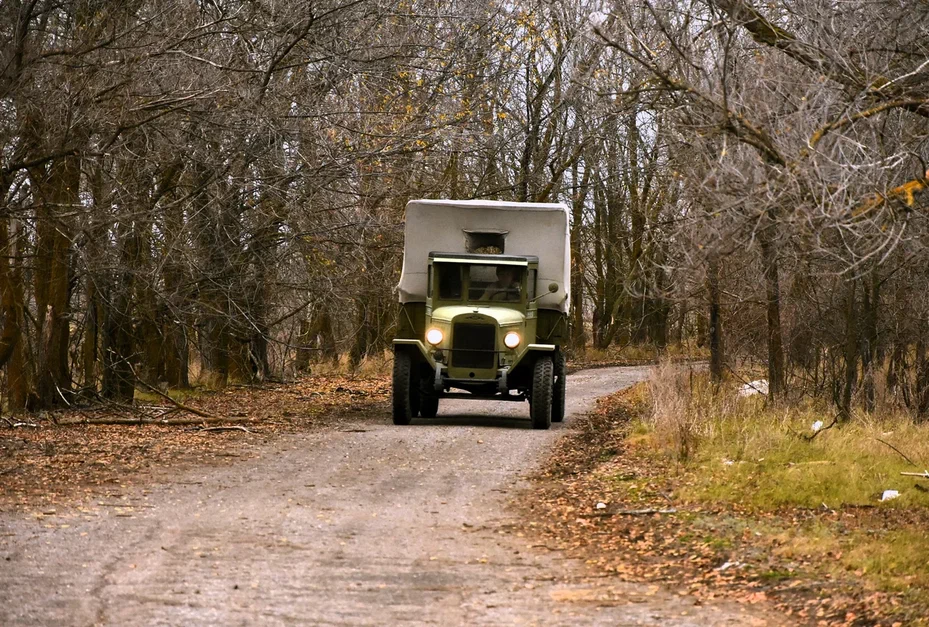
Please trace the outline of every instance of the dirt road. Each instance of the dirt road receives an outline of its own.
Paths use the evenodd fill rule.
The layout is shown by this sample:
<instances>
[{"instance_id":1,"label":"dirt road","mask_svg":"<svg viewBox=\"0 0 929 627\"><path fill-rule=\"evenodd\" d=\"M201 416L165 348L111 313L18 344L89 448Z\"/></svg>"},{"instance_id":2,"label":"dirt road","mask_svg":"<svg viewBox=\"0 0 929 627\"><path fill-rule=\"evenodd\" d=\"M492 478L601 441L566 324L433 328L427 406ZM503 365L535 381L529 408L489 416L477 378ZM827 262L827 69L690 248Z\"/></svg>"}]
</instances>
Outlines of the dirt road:
<instances>
[{"instance_id":1,"label":"dirt road","mask_svg":"<svg viewBox=\"0 0 929 627\"><path fill-rule=\"evenodd\" d=\"M506 532L507 500L519 497L522 477L534 468L564 427L557 424L549 433L530 430L526 404L446 402L437 418L395 428L386 415L345 426L282 438L256 455L224 468L200 468L145 489L131 489L122 500L109 504L96 497L69 511L56 511L40 518L0 513L0 625L258 625L513 624L696 625L745 624L753 620L736 607L695 605L687 599L649 586L592 578L582 565L536 547L534 539ZM568 415L588 410L595 398L640 380L644 369L615 368L575 373L569 378Z\"/></svg>"}]
</instances>

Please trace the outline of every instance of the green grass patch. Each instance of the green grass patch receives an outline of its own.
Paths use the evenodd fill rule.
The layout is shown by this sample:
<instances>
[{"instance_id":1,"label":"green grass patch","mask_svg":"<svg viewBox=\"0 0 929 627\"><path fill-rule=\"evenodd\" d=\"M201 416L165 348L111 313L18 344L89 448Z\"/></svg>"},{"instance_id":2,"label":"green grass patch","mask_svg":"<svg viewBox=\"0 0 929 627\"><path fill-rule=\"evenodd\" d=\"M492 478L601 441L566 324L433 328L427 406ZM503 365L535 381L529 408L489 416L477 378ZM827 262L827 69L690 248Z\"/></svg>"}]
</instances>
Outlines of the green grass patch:
<instances>
[{"instance_id":1,"label":"green grass patch","mask_svg":"<svg viewBox=\"0 0 929 627\"><path fill-rule=\"evenodd\" d=\"M757 396L740 399L735 383L714 390L702 375L663 365L650 379L651 412L631 424L624 445L642 459L670 461L675 483L675 498L704 510L738 512L732 517L716 514L695 519L692 532L712 549L743 551L748 537L752 546L765 545L778 562L757 573L758 579L773 583L796 577L797 568L860 581L865 589L904 594L926 603L929 595L929 540L924 529L929 521L929 480L903 476L900 472L921 472L929 468L929 426L899 411L880 416L858 413L848 423L817 430L814 423L829 427L834 420L828 408L815 405L770 408ZM884 490L897 490L900 497L882 502Z\"/></svg>"},{"instance_id":2,"label":"green grass patch","mask_svg":"<svg viewBox=\"0 0 929 627\"><path fill-rule=\"evenodd\" d=\"M796 575L790 571L773 569L759 573L759 579L765 582L780 582L794 578Z\"/></svg>"},{"instance_id":3,"label":"green grass patch","mask_svg":"<svg viewBox=\"0 0 929 627\"><path fill-rule=\"evenodd\" d=\"M915 422L910 416L900 413L879 418L865 414L857 415L847 424L814 430L815 423L828 427L834 420L824 407L767 408L759 397L739 398L735 384L713 390L703 375L669 372L666 366L650 382L653 409L649 417L634 424L628 439L629 446L650 446L655 454L676 458L693 477L682 492L689 499L699 501L723 501L770 511L787 506L840 508L846 506L874 505L890 508L929 507L929 492L918 490L914 484L922 481L929 489L929 481L902 476L900 472L921 472L929 467L929 424ZM884 490L898 490L899 498L881 503Z\"/></svg>"},{"instance_id":4,"label":"green grass patch","mask_svg":"<svg viewBox=\"0 0 929 627\"><path fill-rule=\"evenodd\" d=\"M790 424L779 421L740 416L721 419L699 444L688 465L695 471L695 480L686 490L687 497L697 500L726 501L768 510L786 506L839 508L850 505L876 505L893 508L929 505L929 494L919 491L913 486L914 480L903 477L900 472L917 470L890 448L878 441L881 436L894 439L898 448L923 449L922 443L929 442L929 429L901 422L892 425L856 424L826 431L809 441L797 435L804 426L809 434L812 420L794 421ZM882 503L880 499L885 490L898 490L899 498ZM886 435L889 428L894 436Z\"/></svg>"},{"instance_id":5,"label":"green grass patch","mask_svg":"<svg viewBox=\"0 0 929 627\"><path fill-rule=\"evenodd\" d=\"M929 587L929 546L924 531L909 529L891 530L879 535L872 533L856 533L842 542L848 547L840 559L847 569L866 574L878 580L883 588L898 591L910 590L914 586L925 589Z\"/></svg>"}]
</instances>

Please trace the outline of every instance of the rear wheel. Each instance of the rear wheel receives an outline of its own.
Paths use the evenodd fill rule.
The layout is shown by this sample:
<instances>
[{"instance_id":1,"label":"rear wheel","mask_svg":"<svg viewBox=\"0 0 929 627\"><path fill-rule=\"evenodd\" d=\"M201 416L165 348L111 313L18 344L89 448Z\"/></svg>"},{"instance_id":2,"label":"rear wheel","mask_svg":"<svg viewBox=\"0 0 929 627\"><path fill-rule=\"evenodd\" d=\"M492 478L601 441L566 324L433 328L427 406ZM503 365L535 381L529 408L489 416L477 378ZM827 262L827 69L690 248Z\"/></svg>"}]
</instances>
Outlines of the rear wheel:
<instances>
[{"instance_id":1,"label":"rear wheel","mask_svg":"<svg viewBox=\"0 0 929 627\"><path fill-rule=\"evenodd\" d=\"M420 398L418 386L412 384L411 376L412 366L412 359L408 352L401 350L395 352L393 368L392 393L393 423L397 425L409 425L413 417L419 413L420 407Z\"/></svg>"},{"instance_id":2,"label":"rear wheel","mask_svg":"<svg viewBox=\"0 0 929 627\"><path fill-rule=\"evenodd\" d=\"M553 364L551 356L546 355L538 358L534 366L530 406L530 415L533 429L547 429L551 426L552 415L553 369Z\"/></svg>"},{"instance_id":3,"label":"rear wheel","mask_svg":"<svg viewBox=\"0 0 929 627\"><path fill-rule=\"evenodd\" d=\"M551 418L552 422L563 422L565 415L566 381L566 366L564 354L559 351L554 355L553 368L553 378L554 376L552 399L552 413Z\"/></svg>"}]
</instances>

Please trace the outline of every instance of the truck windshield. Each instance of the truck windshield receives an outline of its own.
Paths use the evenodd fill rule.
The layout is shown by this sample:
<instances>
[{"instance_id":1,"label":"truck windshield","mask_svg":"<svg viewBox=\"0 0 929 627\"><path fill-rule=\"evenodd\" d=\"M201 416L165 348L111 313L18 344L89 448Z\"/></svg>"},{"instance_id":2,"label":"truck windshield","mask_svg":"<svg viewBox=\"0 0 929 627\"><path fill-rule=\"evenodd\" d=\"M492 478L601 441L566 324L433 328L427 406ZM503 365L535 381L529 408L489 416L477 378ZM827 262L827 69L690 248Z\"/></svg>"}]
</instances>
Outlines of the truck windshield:
<instances>
[{"instance_id":1,"label":"truck windshield","mask_svg":"<svg viewBox=\"0 0 929 627\"><path fill-rule=\"evenodd\" d=\"M439 300L462 300L463 285L467 284L468 288L467 301L522 302L523 280L526 268L512 265L435 263L434 268Z\"/></svg>"},{"instance_id":2,"label":"truck windshield","mask_svg":"<svg viewBox=\"0 0 929 627\"><path fill-rule=\"evenodd\" d=\"M524 268L511 265L470 265L469 270L469 301L520 302L522 295L521 291Z\"/></svg>"}]
</instances>

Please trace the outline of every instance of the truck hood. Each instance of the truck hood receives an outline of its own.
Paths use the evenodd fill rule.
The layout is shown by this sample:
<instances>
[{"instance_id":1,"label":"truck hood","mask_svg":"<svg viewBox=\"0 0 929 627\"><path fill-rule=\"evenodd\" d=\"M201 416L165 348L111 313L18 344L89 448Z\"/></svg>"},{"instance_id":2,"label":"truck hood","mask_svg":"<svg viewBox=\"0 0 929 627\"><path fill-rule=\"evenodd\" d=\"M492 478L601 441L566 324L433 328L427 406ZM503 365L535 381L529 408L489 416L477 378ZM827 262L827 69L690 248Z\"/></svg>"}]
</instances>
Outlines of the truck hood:
<instances>
[{"instance_id":1,"label":"truck hood","mask_svg":"<svg viewBox=\"0 0 929 627\"><path fill-rule=\"evenodd\" d=\"M456 317L465 315L474 314L493 318L500 327L504 326L521 324L525 321L526 317L522 312L509 308L501 307L470 305L466 306L454 305L456 306L445 306L437 308L432 311L432 321L451 323Z\"/></svg>"}]
</instances>

